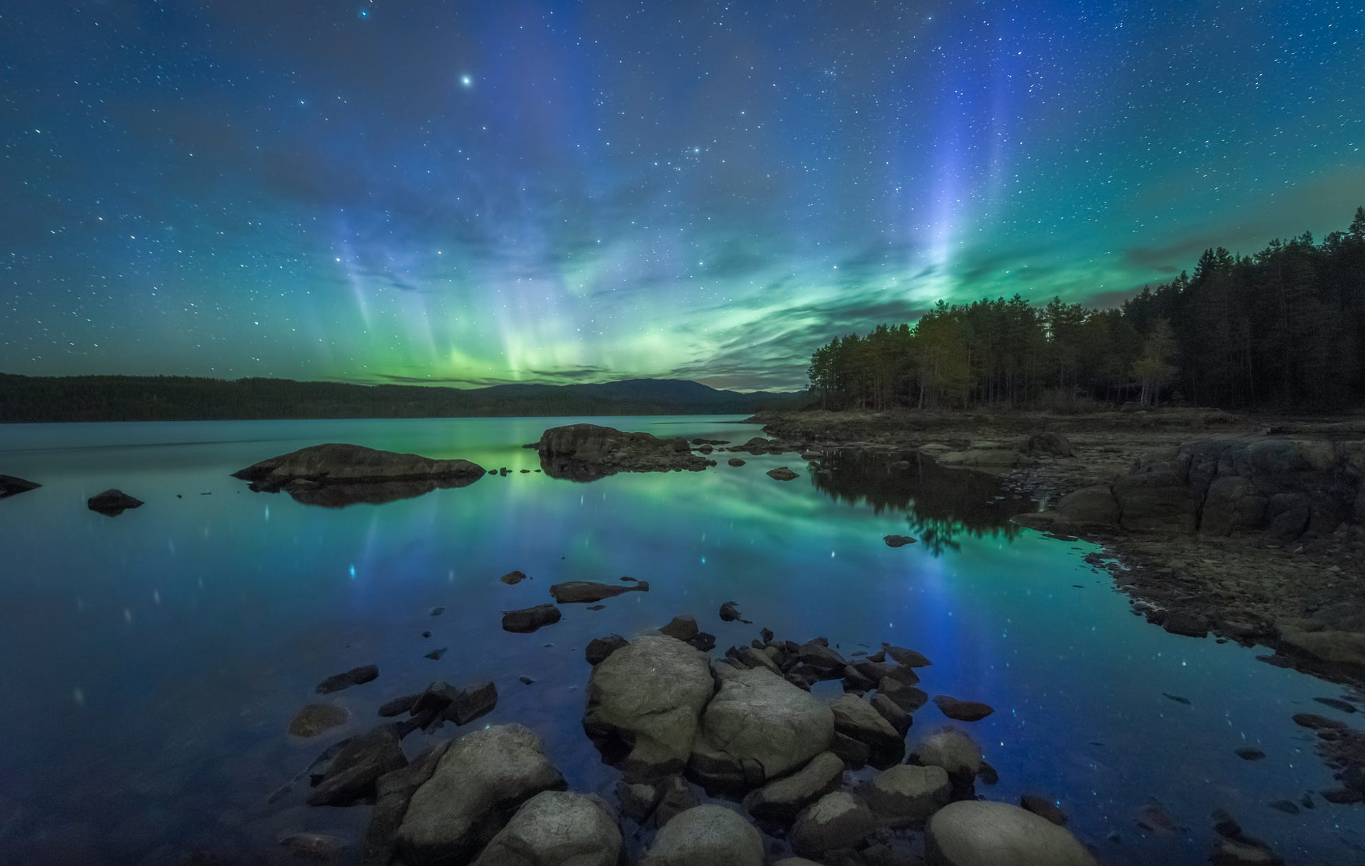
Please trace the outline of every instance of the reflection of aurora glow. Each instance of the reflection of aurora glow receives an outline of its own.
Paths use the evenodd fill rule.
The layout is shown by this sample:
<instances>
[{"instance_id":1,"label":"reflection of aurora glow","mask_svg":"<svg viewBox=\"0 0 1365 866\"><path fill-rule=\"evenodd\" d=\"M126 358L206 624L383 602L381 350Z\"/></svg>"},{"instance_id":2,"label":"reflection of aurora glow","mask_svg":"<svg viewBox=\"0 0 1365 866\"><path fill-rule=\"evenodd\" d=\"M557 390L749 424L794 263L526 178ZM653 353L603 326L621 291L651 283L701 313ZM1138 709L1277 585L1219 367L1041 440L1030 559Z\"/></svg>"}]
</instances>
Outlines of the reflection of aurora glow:
<instances>
[{"instance_id":1,"label":"reflection of aurora glow","mask_svg":"<svg viewBox=\"0 0 1365 866\"><path fill-rule=\"evenodd\" d=\"M1365 50L1359 3L1254 4L1226 27L1216 6L1175 1L1085 10L1054 0L1007 10L948 0L860 7L855 16L841 3L650 7L617 0L532 4L282 4L260 0L215 4L106 4L95 10L24 0L5 10L5 170L0 176L4 277L0 282L0 370L30 374L96 372L262 375L378 381L594 381L642 374L686 377L737 387L799 387L810 351L834 334L912 318L936 300L1015 294L1105 303L1189 265L1207 244L1256 249L1271 237L1342 226L1365 187L1357 59ZM1175 33L1199 33L1198 50L1171 41Z\"/></svg>"}]
</instances>

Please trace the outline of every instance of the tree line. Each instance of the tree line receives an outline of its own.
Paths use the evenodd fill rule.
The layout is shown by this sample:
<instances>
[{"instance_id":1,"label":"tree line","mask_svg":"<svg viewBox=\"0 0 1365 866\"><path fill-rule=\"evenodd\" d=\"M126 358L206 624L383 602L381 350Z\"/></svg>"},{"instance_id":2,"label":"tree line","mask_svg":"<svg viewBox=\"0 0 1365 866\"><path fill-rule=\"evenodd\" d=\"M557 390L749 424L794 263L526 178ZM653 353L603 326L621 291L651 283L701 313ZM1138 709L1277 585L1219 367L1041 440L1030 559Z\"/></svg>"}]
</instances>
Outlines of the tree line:
<instances>
[{"instance_id":1,"label":"tree line","mask_svg":"<svg viewBox=\"0 0 1365 866\"><path fill-rule=\"evenodd\" d=\"M1365 403L1365 208L1358 208L1349 229L1330 233L1319 244L1307 233L1287 241L1275 240L1253 256L1234 255L1222 248L1205 250L1192 271L1154 288L1147 287L1115 309L1092 309L1054 299L1039 307L1018 296L953 305L941 301L915 324L881 325L868 334L837 337L813 353L809 374L813 398L826 409L961 408L980 405L1022 407L1095 401L1156 405L1168 401L1208 406L1338 411Z\"/></svg>"}]
</instances>

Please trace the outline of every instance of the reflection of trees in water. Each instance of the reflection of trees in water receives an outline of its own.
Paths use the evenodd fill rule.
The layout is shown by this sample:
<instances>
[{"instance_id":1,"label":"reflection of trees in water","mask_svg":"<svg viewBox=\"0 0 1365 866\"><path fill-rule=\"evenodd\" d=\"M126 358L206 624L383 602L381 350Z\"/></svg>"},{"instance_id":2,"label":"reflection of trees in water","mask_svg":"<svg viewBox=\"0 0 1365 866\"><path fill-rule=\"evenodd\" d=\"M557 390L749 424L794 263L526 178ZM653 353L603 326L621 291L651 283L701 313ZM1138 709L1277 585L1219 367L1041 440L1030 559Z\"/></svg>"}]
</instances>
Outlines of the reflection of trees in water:
<instances>
[{"instance_id":1,"label":"reflection of trees in water","mask_svg":"<svg viewBox=\"0 0 1365 866\"><path fill-rule=\"evenodd\" d=\"M837 501L870 505L877 514L889 509L905 510L907 523L914 535L936 556L949 549L958 550L961 536L1000 537L1010 540L1017 536L1020 527L1008 521L1011 516L1031 508L1026 499L996 499L1004 491L998 479L980 472L946 468L915 452L896 454L873 454L851 451L828 453L820 462L821 470L812 474L814 486Z\"/></svg>"}]
</instances>

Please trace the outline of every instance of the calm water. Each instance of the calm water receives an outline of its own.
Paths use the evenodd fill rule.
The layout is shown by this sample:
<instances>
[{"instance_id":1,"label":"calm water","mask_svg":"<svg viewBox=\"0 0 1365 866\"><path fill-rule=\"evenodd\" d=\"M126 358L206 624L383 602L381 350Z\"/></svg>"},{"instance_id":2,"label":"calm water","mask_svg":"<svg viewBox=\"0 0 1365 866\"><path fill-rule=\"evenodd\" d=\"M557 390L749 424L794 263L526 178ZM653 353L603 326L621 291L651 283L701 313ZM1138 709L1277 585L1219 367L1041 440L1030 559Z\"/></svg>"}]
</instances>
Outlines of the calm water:
<instances>
[{"instance_id":1,"label":"calm water","mask_svg":"<svg viewBox=\"0 0 1365 866\"><path fill-rule=\"evenodd\" d=\"M308 809L300 789L266 802L329 743L374 724L377 705L440 678L459 686L484 677L496 681L503 699L485 722L522 721L537 729L573 787L609 793L615 777L582 734L583 645L595 635L636 632L690 612L726 646L752 639L762 625L797 641L823 634L847 653L885 640L916 648L935 660L924 676L925 690L991 703L996 715L970 726L1001 778L983 794L1008 801L1031 789L1060 798L1076 832L1112 863L1203 863L1212 845L1207 813L1222 806L1292 862L1345 864L1365 861L1365 823L1359 810L1325 804L1290 817L1265 804L1334 785L1290 715L1307 710L1338 715L1310 699L1339 693L1334 686L1256 661L1259 651L1172 636L1131 615L1125 598L1081 559L1093 548L1001 526L1012 504L979 476L915 470L893 478L872 461L846 460L817 485L795 455L749 458L745 467L719 466L702 474L620 475L585 485L516 471L537 466L536 454L519 446L567 419L102 424L0 427L0 471L42 482L43 489L0 501L0 863L161 863L201 845L230 862L288 862L275 839L299 829L358 838L369 809ZM248 491L228 474L260 459L328 440L470 460L514 473L394 503L327 509ZM529 636L501 632L500 610L548 602L550 583L575 579L613 581L624 574L650 581L651 591L609 600L602 612L567 605L562 622ZM309 742L288 737L285 725L323 677L368 662L382 667L379 680L331 696L355 713L349 726ZM742 442L758 431L721 417L592 419L621 428ZM116 485L148 504L113 519L86 510L85 497ZM1161 801L1189 831L1145 837L1134 818L1150 797ZM733 599L754 625L720 623L715 611ZM917 714L911 740L944 721L931 704ZM881 535L911 532L927 542L893 551ZM1244 762L1232 750L1250 743L1269 753L1265 761ZM763 472L789 464L803 477L779 484ZM535 578L510 588L497 578L515 568ZM440 662L422 656L437 647L450 647ZM411 755L424 744L420 732L406 742Z\"/></svg>"}]
</instances>

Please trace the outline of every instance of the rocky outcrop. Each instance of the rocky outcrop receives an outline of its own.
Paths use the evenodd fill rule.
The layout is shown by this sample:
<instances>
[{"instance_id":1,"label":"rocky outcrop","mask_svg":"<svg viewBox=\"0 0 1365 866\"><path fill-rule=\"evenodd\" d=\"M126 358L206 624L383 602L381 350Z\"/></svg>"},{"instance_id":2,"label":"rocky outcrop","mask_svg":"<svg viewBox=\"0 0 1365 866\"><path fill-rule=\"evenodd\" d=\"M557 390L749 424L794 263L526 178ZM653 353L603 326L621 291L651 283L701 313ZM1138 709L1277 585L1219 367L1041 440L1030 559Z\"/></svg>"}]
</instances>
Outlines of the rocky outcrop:
<instances>
[{"instance_id":1,"label":"rocky outcrop","mask_svg":"<svg viewBox=\"0 0 1365 866\"><path fill-rule=\"evenodd\" d=\"M472 866L617 866L621 856L622 838L614 818L596 798L568 792L544 791L527 800L477 857Z\"/></svg>"},{"instance_id":2,"label":"rocky outcrop","mask_svg":"<svg viewBox=\"0 0 1365 866\"><path fill-rule=\"evenodd\" d=\"M735 812L717 805L700 805L679 814L664 825L641 861L641 866L762 866L765 858L762 838L756 829Z\"/></svg>"},{"instance_id":3,"label":"rocky outcrop","mask_svg":"<svg viewBox=\"0 0 1365 866\"><path fill-rule=\"evenodd\" d=\"M117 489L109 489L88 499L87 504L89 509L108 516L117 516L130 509L136 509L145 503Z\"/></svg>"},{"instance_id":4,"label":"rocky outcrop","mask_svg":"<svg viewBox=\"0 0 1365 866\"><path fill-rule=\"evenodd\" d=\"M414 791L396 836L398 854L407 862L465 864L494 837L523 803L543 791L562 790L566 787L563 777L544 755L541 741L534 732L516 723L472 732L453 742L440 758L427 781Z\"/></svg>"},{"instance_id":5,"label":"rocky outcrop","mask_svg":"<svg viewBox=\"0 0 1365 866\"><path fill-rule=\"evenodd\" d=\"M733 788L754 788L802 767L827 748L834 732L834 716L829 707L777 674L761 667L742 671L719 665L714 672L721 685L702 715L689 762L689 773L708 785Z\"/></svg>"},{"instance_id":6,"label":"rocky outcrop","mask_svg":"<svg viewBox=\"0 0 1365 866\"><path fill-rule=\"evenodd\" d=\"M936 812L928 824L925 842L926 859L929 866L1069 866L1095 866L1096 861L1089 851L1066 830L1026 810L1009 804L983 801L961 801L949 805Z\"/></svg>"},{"instance_id":7,"label":"rocky outcrop","mask_svg":"<svg viewBox=\"0 0 1365 866\"><path fill-rule=\"evenodd\" d=\"M260 492L285 491L302 503L337 507L362 502L377 504L418 495L438 488L461 487L473 483L486 473L482 467L462 459L437 459L373 449L357 445L331 443L309 447L268 459L233 473L235 477L251 482L250 489Z\"/></svg>"},{"instance_id":8,"label":"rocky outcrop","mask_svg":"<svg viewBox=\"0 0 1365 866\"><path fill-rule=\"evenodd\" d=\"M694 454L685 438L660 439L648 433L620 431L610 427L591 424L576 424L545 430L539 441L530 445L538 451L542 469L552 477L580 481L590 481L620 472L651 472L680 470L701 471L716 462Z\"/></svg>"},{"instance_id":9,"label":"rocky outcrop","mask_svg":"<svg viewBox=\"0 0 1365 866\"><path fill-rule=\"evenodd\" d=\"M708 657L686 643L661 635L644 635L615 651L593 668L588 683L584 729L611 757L619 750L626 752L616 761L630 781L656 778L683 771L691 755L700 717L716 689Z\"/></svg>"},{"instance_id":10,"label":"rocky outcrop","mask_svg":"<svg viewBox=\"0 0 1365 866\"><path fill-rule=\"evenodd\" d=\"M344 742L334 755L322 765L321 771L315 778L315 786L306 800L313 806L344 806L373 799L376 794L376 783L381 776L405 766L407 762L395 731L386 724Z\"/></svg>"},{"instance_id":11,"label":"rocky outcrop","mask_svg":"<svg viewBox=\"0 0 1365 866\"><path fill-rule=\"evenodd\" d=\"M18 477L0 474L0 498L4 498L39 488L42 485Z\"/></svg>"},{"instance_id":12,"label":"rocky outcrop","mask_svg":"<svg viewBox=\"0 0 1365 866\"><path fill-rule=\"evenodd\" d=\"M646 582L637 582L626 585L613 585L590 581L571 581L550 586L550 593L558 604L581 603L591 603L618 596L630 592L647 592L650 585Z\"/></svg>"},{"instance_id":13,"label":"rocky outcrop","mask_svg":"<svg viewBox=\"0 0 1365 866\"><path fill-rule=\"evenodd\" d=\"M1315 620L1286 620L1277 621L1275 625L1280 647L1308 656L1323 662L1361 667L1365 667L1365 633L1327 628Z\"/></svg>"}]
</instances>

